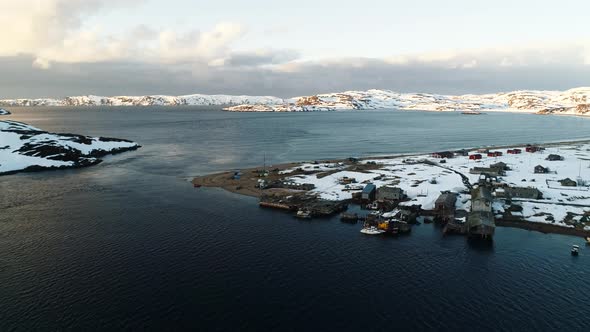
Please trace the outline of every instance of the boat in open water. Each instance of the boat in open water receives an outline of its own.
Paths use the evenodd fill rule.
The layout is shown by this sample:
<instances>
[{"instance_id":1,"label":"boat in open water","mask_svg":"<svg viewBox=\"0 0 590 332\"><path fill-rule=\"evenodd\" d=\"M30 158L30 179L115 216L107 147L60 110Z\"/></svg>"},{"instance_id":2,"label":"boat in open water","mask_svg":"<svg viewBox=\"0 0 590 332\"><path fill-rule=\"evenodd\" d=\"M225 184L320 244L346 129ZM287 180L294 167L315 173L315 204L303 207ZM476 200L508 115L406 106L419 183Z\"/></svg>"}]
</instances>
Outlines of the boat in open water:
<instances>
[{"instance_id":1,"label":"boat in open water","mask_svg":"<svg viewBox=\"0 0 590 332\"><path fill-rule=\"evenodd\" d=\"M578 256L579 252L579 246L577 245L573 245L571 251L571 255L574 256Z\"/></svg>"}]
</instances>

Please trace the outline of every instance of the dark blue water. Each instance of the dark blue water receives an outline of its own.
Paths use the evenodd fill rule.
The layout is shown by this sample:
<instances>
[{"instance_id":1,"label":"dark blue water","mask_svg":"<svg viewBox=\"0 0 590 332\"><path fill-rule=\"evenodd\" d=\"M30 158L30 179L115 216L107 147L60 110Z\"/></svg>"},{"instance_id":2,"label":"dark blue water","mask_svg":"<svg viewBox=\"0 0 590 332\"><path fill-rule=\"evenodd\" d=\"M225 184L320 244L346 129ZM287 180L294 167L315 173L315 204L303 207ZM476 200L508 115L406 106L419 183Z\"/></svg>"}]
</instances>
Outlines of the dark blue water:
<instances>
[{"instance_id":1,"label":"dark blue water","mask_svg":"<svg viewBox=\"0 0 590 332\"><path fill-rule=\"evenodd\" d=\"M590 249L583 247L579 258L569 256L569 245L583 242L578 238L499 228L492 248L473 245L461 237L442 237L439 229L431 225L416 226L410 236L394 239L362 236L357 225L342 224L336 219L299 221L286 214L257 208L256 200L215 189L193 189L187 181L188 176L260 164L264 154L273 162L437 150L455 147L547 141L590 137L589 119L524 115L489 114L480 117L438 113L377 111L364 113L240 114L202 108L130 109L14 109L11 118L49 130L134 139L144 146L141 150L107 158L103 164L87 169L12 175L0 178L0 330L110 330L114 329L271 330L552 330L583 331L590 325Z\"/></svg>"}]
</instances>

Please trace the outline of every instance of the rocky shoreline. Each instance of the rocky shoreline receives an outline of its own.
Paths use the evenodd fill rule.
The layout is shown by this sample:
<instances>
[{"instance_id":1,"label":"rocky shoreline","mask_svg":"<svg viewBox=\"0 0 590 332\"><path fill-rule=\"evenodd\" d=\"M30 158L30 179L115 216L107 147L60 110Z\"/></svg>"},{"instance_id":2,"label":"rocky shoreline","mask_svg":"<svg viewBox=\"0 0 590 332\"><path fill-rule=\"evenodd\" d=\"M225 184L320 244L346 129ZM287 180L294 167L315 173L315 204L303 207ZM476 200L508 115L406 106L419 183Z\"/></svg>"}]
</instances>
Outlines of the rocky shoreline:
<instances>
[{"instance_id":1,"label":"rocky shoreline","mask_svg":"<svg viewBox=\"0 0 590 332\"><path fill-rule=\"evenodd\" d=\"M2 120L0 124L0 168L0 175L7 175L22 172L37 172L41 171L88 167L101 163L104 156L117 154L138 149L140 145L129 140L105 137L91 137L82 135L58 133L50 133L23 123L14 121Z\"/></svg>"}]
</instances>

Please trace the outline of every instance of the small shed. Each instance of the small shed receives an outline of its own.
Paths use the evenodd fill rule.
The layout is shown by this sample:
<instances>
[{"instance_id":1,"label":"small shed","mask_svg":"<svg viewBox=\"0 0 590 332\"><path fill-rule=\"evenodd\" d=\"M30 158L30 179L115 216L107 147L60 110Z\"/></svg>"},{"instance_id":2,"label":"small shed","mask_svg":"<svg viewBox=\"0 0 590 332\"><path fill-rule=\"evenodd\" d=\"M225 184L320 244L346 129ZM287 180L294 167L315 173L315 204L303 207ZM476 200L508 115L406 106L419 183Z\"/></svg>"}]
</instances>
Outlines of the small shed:
<instances>
[{"instance_id":1,"label":"small shed","mask_svg":"<svg viewBox=\"0 0 590 332\"><path fill-rule=\"evenodd\" d=\"M498 157L502 156L502 152L498 151L489 151L487 154L488 157Z\"/></svg>"},{"instance_id":2,"label":"small shed","mask_svg":"<svg viewBox=\"0 0 590 332\"><path fill-rule=\"evenodd\" d=\"M577 186L577 182L569 178L567 178L559 181L562 186L571 187L575 187Z\"/></svg>"},{"instance_id":3,"label":"small shed","mask_svg":"<svg viewBox=\"0 0 590 332\"><path fill-rule=\"evenodd\" d=\"M506 163L502 162L500 162L490 165L490 168L495 168L506 171L510 169Z\"/></svg>"},{"instance_id":4,"label":"small shed","mask_svg":"<svg viewBox=\"0 0 590 332\"><path fill-rule=\"evenodd\" d=\"M522 152L522 150L520 149L511 149L507 150L507 153L510 154L521 154Z\"/></svg>"},{"instance_id":5,"label":"small shed","mask_svg":"<svg viewBox=\"0 0 590 332\"><path fill-rule=\"evenodd\" d=\"M527 146L525 149L526 152L534 153L539 151L541 149L538 146L528 145Z\"/></svg>"},{"instance_id":6,"label":"small shed","mask_svg":"<svg viewBox=\"0 0 590 332\"><path fill-rule=\"evenodd\" d=\"M473 154L469 156L469 159L472 160L480 160L482 159L482 155L480 154Z\"/></svg>"},{"instance_id":7,"label":"small shed","mask_svg":"<svg viewBox=\"0 0 590 332\"><path fill-rule=\"evenodd\" d=\"M547 158L546 159L546 160L551 161L561 161L565 159L561 156L556 154L549 154Z\"/></svg>"},{"instance_id":8,"label":"small shed","mask_svg":"<svg viewBox=\"0 0 590 332\"><path fill-rule=\"evenodd\" d=\"M457 156L468 156L469 154L469 152L467 150L464 149L460 150L454 151L454 155Z\"/></svg>"},{"instance_id":9,"label":"small shed","mask_svg":"<svg viewBox=\"0 0 590 332\"><path fill-rule=\"evenodd\" d=\"M364 187L361 198L364 200L368 200L371 201L375 199L376 190L376 186L374 184L370 183Z\"/></svg>"},{"instance_id":10,"label":"small shed","mask_svg":"<svg viewBox=\"0 0 590 332\"><path fill-rule=\"evenodd\" d=\"M448 151L441 151L443 152L438 152L432 153L432 157L435 158L440 158L444 159L453 158L454 156L454 154L452 152Z\"/></svg>"},{"instance_id":11,"label":"small shed","mask_svg":"<svg viewBox=\"0 0 590 332\"><path fill-rule=\"evenodd\" d=\"M537 165L536 167L535 165L534 172L536 174L544 174L549 173L549 168L547 168L541 165Z\"/></svg>"}]
</instances>

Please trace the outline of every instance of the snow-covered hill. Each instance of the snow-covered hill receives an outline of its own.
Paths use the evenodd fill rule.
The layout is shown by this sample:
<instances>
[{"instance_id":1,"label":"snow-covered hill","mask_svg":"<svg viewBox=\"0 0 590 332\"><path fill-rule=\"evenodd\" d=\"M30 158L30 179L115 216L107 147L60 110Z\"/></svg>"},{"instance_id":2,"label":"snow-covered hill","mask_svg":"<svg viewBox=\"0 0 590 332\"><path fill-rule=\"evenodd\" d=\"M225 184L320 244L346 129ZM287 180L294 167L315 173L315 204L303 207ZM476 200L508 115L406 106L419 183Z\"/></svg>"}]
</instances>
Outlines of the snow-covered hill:
<instances>
[{"instance_id":1,"label":"snow-covered hill","mask_svg":"<svg viewBox=\"0 0 590 332\"><path fill-rule=\"evenodd\" d=\"M401 93L385 90L351 91L300 97L290 99L278 105L267 104L247 105L241 105L225 108L229 111L253 112L298 111L366 110L375 109L390 109L440 111L497 111L520 112L534 112L542 114L565 114L590 115L590 88L577 88L561 92L557 91L518 91L503 93L476 95L460 95L456 96L420 93Z\"/></svg>"},{"instance_id":2,"label":"snow-covered hill","mask_svg":"<svg viewBox=\"0 0 590 332\"><path fill-rule=\"evenodd\" d=\"M543 114L561 114L590 115L590 86L562 91L518 91L478 95L472 94L455 96L423 93L402 93L385 90L350 91L298 97L287 99L269 96L204 95L200 94L177 96L154 95L150 96L118 96L112 97L86 96L68 97L61 99L12 99L0 100L0 106L167 106L190 105L217 105L230 106L224 109L229 111L250 112L321 111L387 109L440 111L488 111L533 112Z\"/></svg>"},{"instance_id":3,"label":"snow-covered hill","mask_svg":"<svg viewBox=\"0 0 590 332\"><path fill-rule=\"evenodd\" d=\"M156 95L150 96L118 96L112 97L90 96L82 96L68 97L61 99L53 99L49 98L39 99L8 99L0 100L0 106L103 106L168 106L191 105L229 105L252 104L280 104L284 102L283 99L269 96L241 96L219 95L209 95L193 94L195 95L175 96Z\"/></svg>"},{"instance_id":4,"label":"snow-covered hill","mask_svg":"<svg viewBox=\"0 0 590 332\"><path fill-rule=\"evenodd\" d=\"M92 137L69 134L55 134L46 132L26 124L14 121L2 120L0 124L0 175L13 173L21 171L35 171L49 169L69 168L91 166L101 162L100 157L111 154L132 150L139 148L139 144L126 140L101 137Z\"/></svg>"}]
</instances>

